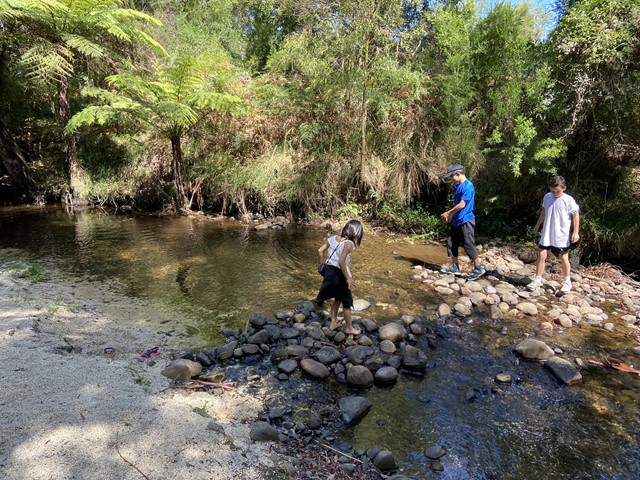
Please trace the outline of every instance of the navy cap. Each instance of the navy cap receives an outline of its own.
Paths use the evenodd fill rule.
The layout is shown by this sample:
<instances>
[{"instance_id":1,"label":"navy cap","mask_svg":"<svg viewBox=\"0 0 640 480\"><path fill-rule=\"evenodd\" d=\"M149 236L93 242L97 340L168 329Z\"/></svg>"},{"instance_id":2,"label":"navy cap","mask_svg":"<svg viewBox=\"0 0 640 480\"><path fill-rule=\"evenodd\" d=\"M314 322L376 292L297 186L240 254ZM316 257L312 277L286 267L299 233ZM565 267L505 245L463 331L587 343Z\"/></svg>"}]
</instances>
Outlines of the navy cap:
<instances>
[{"instance_id":1,"label":"navy cap","mask_svg":"<svg viewBox=\"0 0 640 480\"><path fill-rule=\"evenodd\" d=\"M448 169L445 178L449 178L450 177L457 172L460 172L464 174L465 170L464 166L460 164L452 164Z\"/></svg>"}]
</instances>

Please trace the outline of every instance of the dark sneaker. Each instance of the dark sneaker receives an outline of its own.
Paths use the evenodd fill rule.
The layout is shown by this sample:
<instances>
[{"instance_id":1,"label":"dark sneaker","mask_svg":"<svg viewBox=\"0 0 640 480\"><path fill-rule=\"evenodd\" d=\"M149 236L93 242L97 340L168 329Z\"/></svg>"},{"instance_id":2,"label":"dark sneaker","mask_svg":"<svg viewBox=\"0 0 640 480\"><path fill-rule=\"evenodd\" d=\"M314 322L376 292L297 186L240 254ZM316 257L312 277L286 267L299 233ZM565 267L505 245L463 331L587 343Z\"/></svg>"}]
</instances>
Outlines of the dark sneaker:
<instances>
[{"instance_id":1,"label":"dark sneaker","mask_svg":"<svg viewBox=\"0 0 640 480\"><path fill-rule=\"evenodd\" d=\"M486 273L486 270L481 266L475 266L472 271L467 277L468 280L475 280L480 277Z\"/></svg>"},{"instance_id":2,"label":"dark sneaker","mask_svg":"<svg viewBox=\"0 0 640 480\"><path fill-rule=\"evenodd\" d=\"M444 273L457 275L461 275L461 271L458 265L459 264L453 264L449 267L443 266L440 270L441 273Z\"/></svg>"}]
</instances>

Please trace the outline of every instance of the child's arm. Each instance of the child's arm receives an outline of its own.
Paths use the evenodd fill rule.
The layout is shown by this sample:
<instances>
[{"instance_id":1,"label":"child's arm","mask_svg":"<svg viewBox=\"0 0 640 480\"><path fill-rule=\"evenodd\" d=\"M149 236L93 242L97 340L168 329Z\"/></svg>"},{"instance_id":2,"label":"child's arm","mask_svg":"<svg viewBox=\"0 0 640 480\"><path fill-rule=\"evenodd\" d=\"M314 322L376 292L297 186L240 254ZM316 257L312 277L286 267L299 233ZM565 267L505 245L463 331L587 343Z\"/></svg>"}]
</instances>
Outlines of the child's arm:
<instances>
[{"instance_id":1,"label":"child's arm","mask_svg":"<svg viewBox=\"0 0 640 480\"><path fill-rule=\"evenodd\" d=\"M580 223L580 217L579 212L576 212L572 214L573 226L573 231L571 237L571 243L575 243L579 241L580 237L579 231Z\"/></svg>"},{"instance_id":2,"label":"child's arm","mask_svg":"<svg viewBox=\"0 0 640 480\"><path fill-rule=\"evenodd\" d=\"M535 226L533 230L534 234L537 234L543 221L545 217L545 210L544 207L541 211Z\"/></svg>"},{"instance_id":3,"label":"child's arm","mask_svg":"<svg viewBox=\"0 0 640 480\"><path fill-rule=\"evenodd\" d=\"M355 286L353 279L349 274L346 264L346 259L347 255L353 251L355 245L350 241L346 241L348 242L344 247L341 254L339 261L339 265L343 274L347 281L349 288L350 289Z\"/></svg>"},{"instance_id":4,"label":"child's arm","mask_svg":"<svg viewBox=\"0 0 640 480\"><path fill-rule=\"evenodd\" d=\"M451 209L441 214L441 218L446 222L450 222L453 217L453 215L457 212L461 210L466 206L466 202L465 200L461 200L460 202Z\"/></svg>"},{"instance_id":5,"label":"child's arm","mask_svg":"<svg viewBox=\"0 0 640 480\"><path fill-rule=\"evenodd\" d=\"M326 242L318 249L318 266L320 266L324 261L324 252L329 248L329 244L330 243Z\"/></svg>"}]
</instances>

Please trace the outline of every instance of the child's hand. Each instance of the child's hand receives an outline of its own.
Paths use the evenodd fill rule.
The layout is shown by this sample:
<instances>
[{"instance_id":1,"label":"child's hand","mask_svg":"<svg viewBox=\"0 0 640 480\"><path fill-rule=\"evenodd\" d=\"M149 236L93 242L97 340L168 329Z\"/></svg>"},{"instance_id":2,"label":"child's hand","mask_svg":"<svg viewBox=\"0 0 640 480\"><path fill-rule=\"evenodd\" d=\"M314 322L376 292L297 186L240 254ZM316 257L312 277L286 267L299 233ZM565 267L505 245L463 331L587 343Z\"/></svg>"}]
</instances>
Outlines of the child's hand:
<instances>
[{"instance_id":1,"label":"child's hand","mask_svg":"<svg viewBox=\"0 0 640 480\"><path fill-rule=\"evenodd\" d=\"M571 243L576 243L579 241L580 237L579 233L574 231L571 236Z\"/></svg>"},{"instance_id":2,"label":"child's hand","mask_svg":"<svg viewBox=\"0 0 640 480\"><path fill-rule=\"evenodd\" d=\"M348 277L347 280L348 286L350 290L354 288L355 288L355 283L352 277Z\"/></svg>"},{"instance_id":3,"label":"child's hand","mask_svg":"<svg viewBox=\"0 0 640 480\"><path fill-rule=\"evenodd\" d=\"M441 214L441 219L446 222L450 222L450 215L448 211Z\"/></svg>"}]
</instances>

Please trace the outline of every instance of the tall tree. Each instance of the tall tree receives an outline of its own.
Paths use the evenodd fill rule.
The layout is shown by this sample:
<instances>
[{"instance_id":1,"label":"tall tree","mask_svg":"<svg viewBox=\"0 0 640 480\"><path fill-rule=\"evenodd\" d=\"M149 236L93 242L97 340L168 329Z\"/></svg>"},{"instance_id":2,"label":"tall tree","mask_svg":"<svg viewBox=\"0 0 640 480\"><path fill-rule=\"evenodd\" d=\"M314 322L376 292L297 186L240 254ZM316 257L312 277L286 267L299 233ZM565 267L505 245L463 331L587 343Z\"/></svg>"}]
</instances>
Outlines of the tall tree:
<instances>
[{"instance_id":1,"label":"tall tree","mask_svg":"<svg viewBox=\"0 0 640 480\"><path fill-rule=\"evenodd\" d=\"M107 123L128 116L140 122L149 130L170 142L172 150L172 169L174 178L176 207L178 211L189 211L191 204L189 197L190 184L186 175L182 144L183 139L187 132L210 112L229 113L235 111L241 101L238 96L225 92L226 80L230 75L231 71L223 56L202 55L198 57L179 57L166 64L157 65L150 75L123 73L106 78L113 90L95 88L85 89L84 94L97 99L99 104L90 106L75 114L69 121L66 131L71 134L83 125Z\"/></svg>"},{"instance_id":2,"label":"tall tree","mask_svg":"<svg viewBox=\"0 0 640 480\"><path fill-rule=\"evenodd\" d=\"M126 45L135 44L146 45L161 53L166 54L162 46L143 29L150 25L160 25L159 21L147 14L133 9L123 8L124 1L112 0L0 0L0 21L17 23L24 33L24 49L21 59L25 64L32 79L55 86L57 91L57 113L61 129L65 128L72 114L70 105L72 81L82 63L93 60L112 63L124 53ZM68 131L63 136L68 185L67 200L75 202L82 202L83 173L77 157L75 134Z\"/></svg>"}]
</instances>

